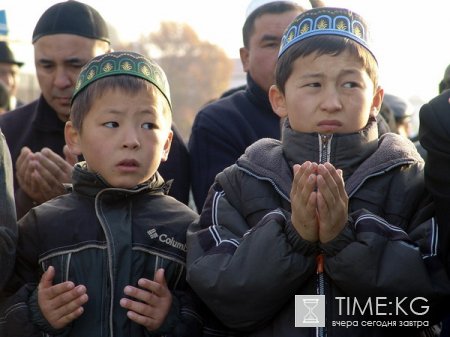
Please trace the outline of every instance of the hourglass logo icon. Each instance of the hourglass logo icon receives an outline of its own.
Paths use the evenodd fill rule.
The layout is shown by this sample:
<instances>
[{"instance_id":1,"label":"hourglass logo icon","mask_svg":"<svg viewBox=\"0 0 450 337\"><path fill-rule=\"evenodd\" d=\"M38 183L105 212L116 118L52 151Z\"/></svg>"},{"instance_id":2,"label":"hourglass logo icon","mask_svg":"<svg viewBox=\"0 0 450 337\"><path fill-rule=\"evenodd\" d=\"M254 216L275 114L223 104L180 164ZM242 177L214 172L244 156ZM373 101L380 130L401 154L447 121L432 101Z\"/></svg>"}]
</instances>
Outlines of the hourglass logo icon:
<instances>
[{"instance_id":1,"label":"hourglass logo icon","mask_svg":"<svg viewBox=\"0 0 450 337\"><path fill-rule=\"evenodd\" d=\"M325 295L295 295L295 327L325 327Z\"/></svg>"}]
</instances>

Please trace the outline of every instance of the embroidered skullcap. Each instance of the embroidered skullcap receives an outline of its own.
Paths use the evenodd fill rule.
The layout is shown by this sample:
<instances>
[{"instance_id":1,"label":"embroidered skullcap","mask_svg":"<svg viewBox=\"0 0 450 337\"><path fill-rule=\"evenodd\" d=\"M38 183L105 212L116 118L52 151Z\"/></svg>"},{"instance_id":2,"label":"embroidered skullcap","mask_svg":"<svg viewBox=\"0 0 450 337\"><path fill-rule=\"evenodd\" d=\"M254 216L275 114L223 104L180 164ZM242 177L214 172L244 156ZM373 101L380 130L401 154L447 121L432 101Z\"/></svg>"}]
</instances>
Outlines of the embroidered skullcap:
<instances>
[{"instance_id":1,"label":"embroidered skullcap","mask_svg":"<svg viewBox=\"0 0 450 337\"><path fill-rule=\"evenodd\" d=\"M33 32L32 39L33 44L40 38L47 35L62 34L69 34L76 35L93 39L102 40L110 43L108 28L106 23L100 14L95 9L88 5L74 0L63 1L48 8L42 15L38 21Z\"/></svg>"},{"instance_id":2,"label":"embroidered skullcap","mask_svg":"<svg viewBox=\"0 0 450 337\"><path fill-rule=\"evenodd\" d=\"M369 45L369 33L367 24L361 16L354 12L344 8L318 7L299 14L287 28L283 35L278 58L289 48L293 45L308 38L323 35L329 35L340 36L351 39L364 47L376 58Z\"/></svg>"},{"instance_id":3,"label":"embroidered skullcap","mask_svg":"<svg viewBox=\"0 0 450 337\"><path fill-rule=\"evenodd\" d=\"M24 64L22 62L16 60L12 51L8 45L6 41L0 41L0 63L4 63L15 64L20 67Z\"/></svg>"},{"instance_id":4,"label":"embroidered skullcap","mask_svg":"<svg viewBox=\"0 0 450 337\"><path fill-rule=\"evenodd\" d=\"M162 68L154 61L149 59L138 53L129 51L117 51L97 56L88 62L82 69L79 75L71 101L85 88L97 80L110 76L125 75L133 76L141 78L156 86L166 99L171 108L170 92L168 80Z\"/></svg>"}]
</instances>

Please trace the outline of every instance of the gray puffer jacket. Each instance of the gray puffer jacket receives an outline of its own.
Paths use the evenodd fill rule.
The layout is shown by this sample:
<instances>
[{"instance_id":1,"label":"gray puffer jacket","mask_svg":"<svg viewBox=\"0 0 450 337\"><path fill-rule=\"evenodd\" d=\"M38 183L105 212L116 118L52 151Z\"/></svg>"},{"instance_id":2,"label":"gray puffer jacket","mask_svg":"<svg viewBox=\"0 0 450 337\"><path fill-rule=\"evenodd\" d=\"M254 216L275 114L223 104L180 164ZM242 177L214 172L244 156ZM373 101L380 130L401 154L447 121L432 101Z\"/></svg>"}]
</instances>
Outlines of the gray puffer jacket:
<instances>
[{"instance_id":1,"label":"gray puffer jacket","mask_svg":"<svg viewBox=\"0 0 450 337\"><path fill-rule=\"evenodd\" d=\"M397 327L407 321L427 321L431 326L440 315L439 298L449 294L449 283L441 264L437 242L438 228L432 217L433 208L423 183L423 162L411 141L389 133L378 139L375 122L371 121L365 129L353 134L327 136L294 132L288 125L283 132L283 141L265 139L254 143L236 163L217 176L215 185L211 189L199 221L191 225L188 234L187 281L225 325L249 336L289 337L294 336L412 336L423 333L425 329L411 328L390 329L380 325L395 321ZM301 238L291 223L290 190L293 178L292 165L307 161L328 162L343 170L349 202L349 218L345 228L334 240L324 244L312 243ZM295 295L318 295L325 295L325 327L295 328ZM426 315L395 315L395 299L406 297L407 302L419 296L424 298L423 303L432 308ZM356 300L359 305L374 304L378 297L383 312L377 316L368 309L352 311ZM317 269L316 258L320 255L324 256L324 272ZM354 327L342 327L341 322L357 322Z\"/></svg>"}]
</instances>

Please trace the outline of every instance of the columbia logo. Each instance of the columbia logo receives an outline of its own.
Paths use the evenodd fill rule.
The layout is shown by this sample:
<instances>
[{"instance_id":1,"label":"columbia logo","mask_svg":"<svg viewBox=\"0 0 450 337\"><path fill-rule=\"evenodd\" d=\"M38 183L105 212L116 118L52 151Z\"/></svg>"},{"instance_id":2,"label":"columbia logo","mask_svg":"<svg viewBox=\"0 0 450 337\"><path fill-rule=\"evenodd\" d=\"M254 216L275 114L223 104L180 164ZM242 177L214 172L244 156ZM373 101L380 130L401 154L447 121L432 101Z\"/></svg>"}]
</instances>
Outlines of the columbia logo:
<instances>
[{"instance_id":1,"label":"columbia logo","mask_svg":"<svg viewBox=\"0 0 450 337\"><path fill-rule=\"evenodd\" d=\"M187 245L184 243L179 242L175 240L176 239L172 237L168 237L167 234L163 234L159 235L156 230L155 228L148 230L147 233L151 239L159 239L159 241L165 244L181 250L185 252L187 252Z\"/></svg>"},{"instance_id":2,"label":"columbia logo","mask_svg":"<svg viewBox=\"0 0 450 337\"><path fill-rule=\"evenodd\" d=\"M152 230L148 230L147 233L150 237L150 238L154 239L158 237L158 235L156 231L156 229L150 229Z\"/></svg>"}]
</instances>

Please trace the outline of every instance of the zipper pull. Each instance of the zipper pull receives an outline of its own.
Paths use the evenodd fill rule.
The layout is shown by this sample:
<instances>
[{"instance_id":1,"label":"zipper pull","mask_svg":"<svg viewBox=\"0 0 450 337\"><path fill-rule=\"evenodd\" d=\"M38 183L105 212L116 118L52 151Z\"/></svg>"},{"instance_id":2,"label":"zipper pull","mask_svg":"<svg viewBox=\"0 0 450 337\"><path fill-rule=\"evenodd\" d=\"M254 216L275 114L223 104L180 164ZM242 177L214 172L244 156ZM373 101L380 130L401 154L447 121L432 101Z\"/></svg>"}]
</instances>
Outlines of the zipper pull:
<instances>
[{"instance_id":1,"label":"zipper pull","mask_svg":"<svg viewBox=\"0 0 450 337\"><path fill-rule=\"evenodd\" d=\"M317 270L317 274L325 272L324 271L324 254L318 254L316 258Z\"/></svg>"}]
</instances>

